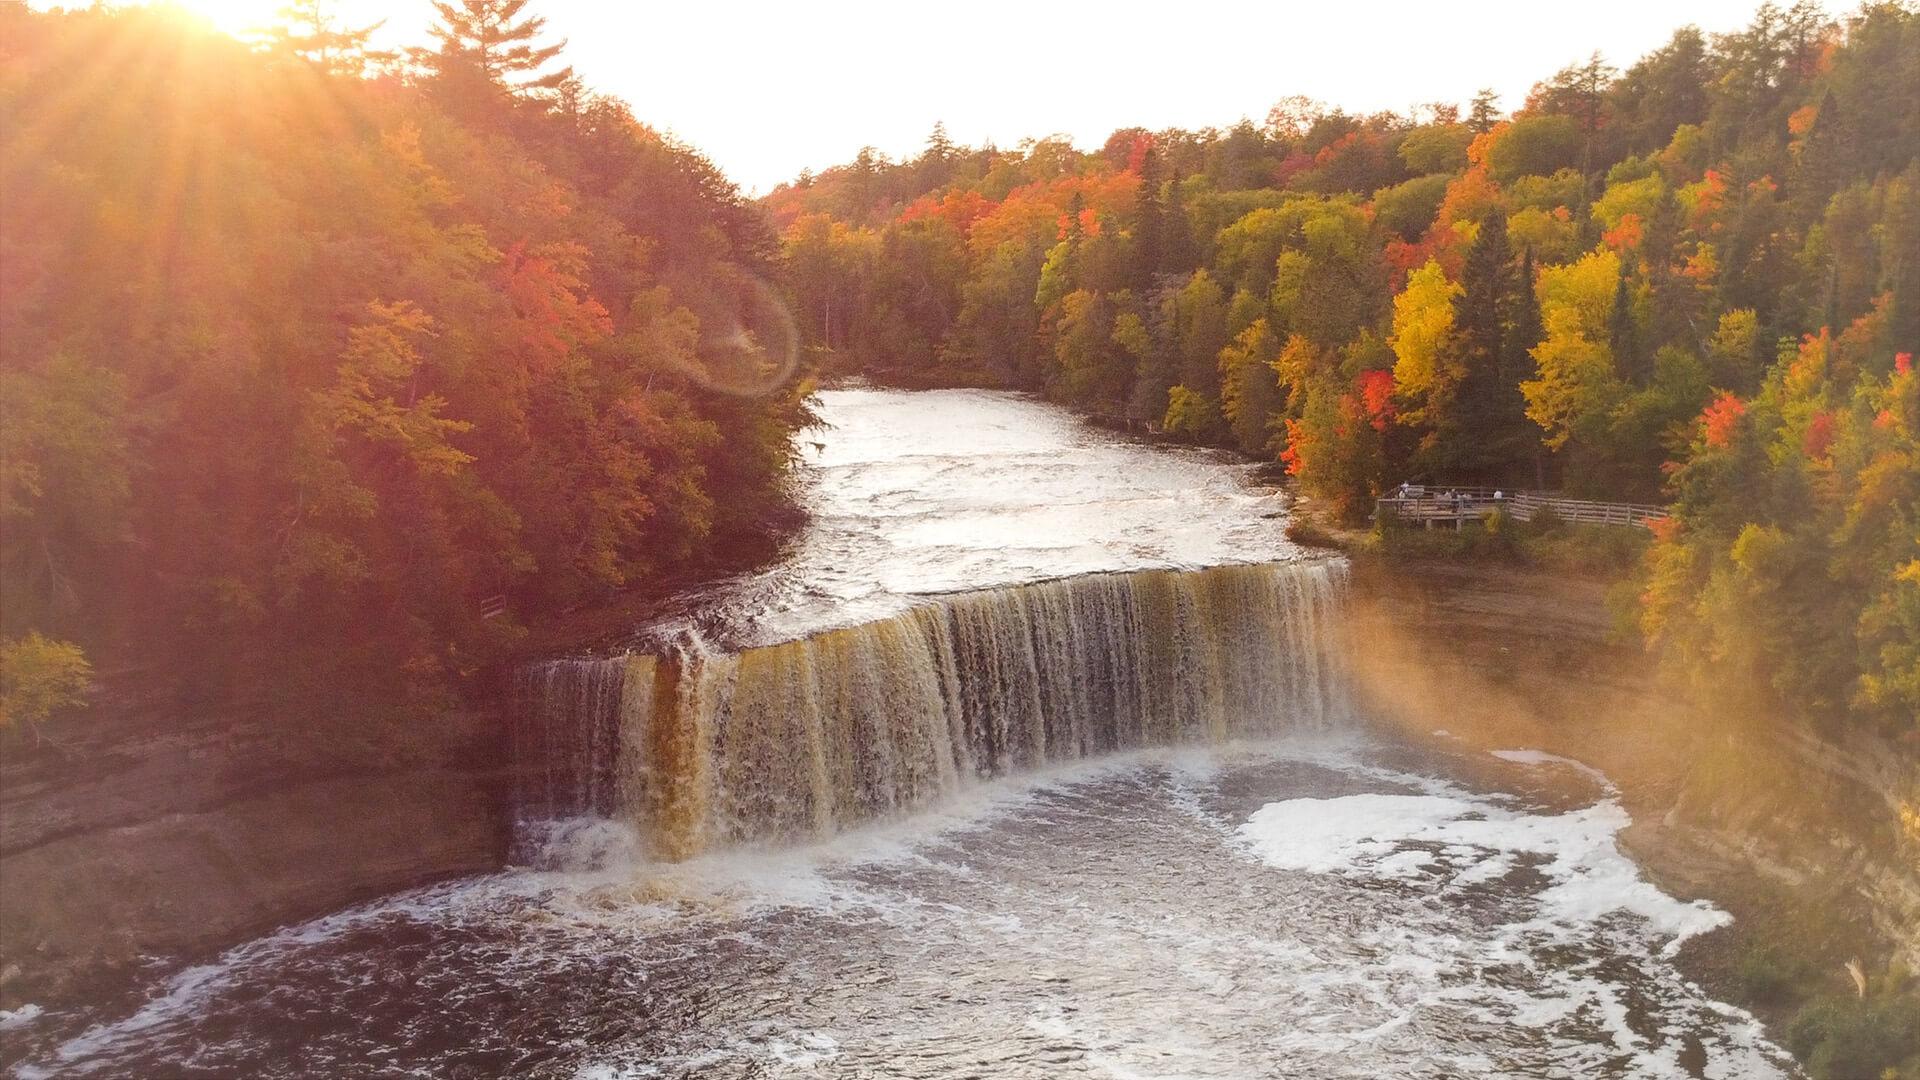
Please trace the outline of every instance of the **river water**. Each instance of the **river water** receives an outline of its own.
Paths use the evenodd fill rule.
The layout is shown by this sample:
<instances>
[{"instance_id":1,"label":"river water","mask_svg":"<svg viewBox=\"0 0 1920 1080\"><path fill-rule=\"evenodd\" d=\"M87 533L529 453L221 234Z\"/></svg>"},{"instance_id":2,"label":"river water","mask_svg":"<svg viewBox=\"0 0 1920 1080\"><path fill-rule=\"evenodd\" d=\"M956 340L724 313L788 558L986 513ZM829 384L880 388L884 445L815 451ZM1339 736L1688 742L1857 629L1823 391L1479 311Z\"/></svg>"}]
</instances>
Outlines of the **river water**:
<instances>
[{"instance_id":1,"label":"river water","mask_svg":"<svg viewBox=\"0 0 1920 1080\"><path fill-rule=\"evenodd\" d=\"M1342 568L1289 547L1274 498L1231 461L1125 442L1040 405L1002 394L830 391L805 475L815 523L780 567L689 597L630 653L559 661L529 670L521 696L518 868L406 893L281 931L187 970L160 971L138 999L88 1012L0 1020L31 1052L19 1075L548 1077L595 1080L653 1077L1763 1077L1795 1074L1752 1017L1708 997L1672 966L1676 944L1727 920L1707 904L1675 900L1644 881L1614 843L1627 818L1605 776L1520 746L1495 755L1403 742L1372 728L1340 678Z\"/></svg>"}]
</instances>

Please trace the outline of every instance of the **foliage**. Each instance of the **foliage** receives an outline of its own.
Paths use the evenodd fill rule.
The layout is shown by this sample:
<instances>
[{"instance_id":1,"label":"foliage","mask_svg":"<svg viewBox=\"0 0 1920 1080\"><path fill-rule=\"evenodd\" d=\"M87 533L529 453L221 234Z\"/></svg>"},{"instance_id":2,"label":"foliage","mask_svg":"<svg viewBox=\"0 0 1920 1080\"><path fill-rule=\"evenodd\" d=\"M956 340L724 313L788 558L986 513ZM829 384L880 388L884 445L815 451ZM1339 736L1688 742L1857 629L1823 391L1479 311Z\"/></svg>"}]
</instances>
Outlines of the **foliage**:
<instances>
[{"instance_id":1,"label":"foliage","mask_svg":"<svg viewBox=\"0 0 1920 1080\"><path fill-rule=\"evenodd\" d=\"M1850 1080L1857 1077L1904 1076L1920 1074L1920 994L1884 994L1861 1000L1850 993L1824 995L1801 1009L1786 1026L1785 1043L1808 1064L1809 1073L1817 1080Z\"/></svg>"},{"instance_id":2,"label":"foliage","mask_svg":"<svg viewBox=\"0 0 1920 1080\"><path fill-rule=\"evenodd\" d=\"M1747 28L1719 36L1686 28L1621 71L1596 54L1546 76L1511 117L1477 98L1464 122L1453 106L1360 117L1298 98L1277 103L1265 123L1200 131L1123 129L1096 152L1080 153L1057 138L888 163L869 156L776 191L764 202L786 228L789 278L804 311L833 307L800 323L809 342L840 351L867 340L862 369L906 382L976 381L1040 391L1071 405L1157 422L1168 435L1279 457L1303 492L1355 520L1389 479L1564 489L1597 498L1676 504L1647 556L1640 624L1651 644L1686 670L1759 681L1804 715L1865 715L1896 727L1920 710L1920 578L1910 393L1895 360L1920 338L1920 107L1903 78L1920 67L1920 12L1873 3L1839 23L1800 3L1759 8ZM1549 564L1616 570L1632 561L1644 535L1541 528L1471 541ZM859 255L935 215L951 256L892 263ZM845 249L820 257L823 236Z\"/></svg>"},{"instance_id":3,"label":"foliage","mask_svg":"<svg viewBox=\"0 0 1920 1080\"><path fill-rule=\"evenodd\" d=\"M303 676L347 694L437 700L518 641L523 620L617 590L701 570L765 546L769 525L790 516L784 489L792 429L807 421L780 301L765 282L778 252L774 229L705 159L642 126L621 102L593 95L567 74L523 0L441 3L436 47L407 62L366 52L366 32L334 28L308 3L256 50L161 10L0 11L0 115L13 141L0 192L5 281L0 281L0 583L5 633L16 642L71 641L111 669L171 664L198 694ZM78 667L35 643L43 686L76 686Z\"/></svg>"},{"instance_id":4,"label":"foliage","mask_svg":"<svg viewBox=\"0 0 1920 1080\"><path fill-rule=\"evenodd\" d=\"M21 637L0 643L0 731L17 726L33 727L59 711L84 704L92 678L92 668L80 647L69 642L51 640L35 631Z\"/></svg>"},{"instance_id":5,"label":"foliage","mask_svg":"<svg viewBox=\"0 0 1920 1080\"><path fill-rule=\"evenodd\" d=\"M1832 341L1822 334L1784 352L1753 399L1723 393L1704 411L1686 461L1672 473L1675 527L1657 546L1650 559L1643 630L1681 665L1710 661L1730 676L1751 678L1806 715L1833 718L1848 712L1912 731L1920 722L1920 557L1920 380L1900 358L1884 376L1862 371L1848 383L1832 375Z\"/></svg>"},{"instance_id":6,"label":"foliage","mask_svg":"<svg viewBox=\"0 0 1920 1080\"><path fill-rule=\"evenodd\" d=\"M1393 559L1472 559L1597 578L1615 578L1631 570L1642 559L1652 539L1645 530L1592 525L1566 525L1544 510L1525 522L1496 511L1484 521L1456 530L1450 527L1426 529L1391 523L1375 531L1375 549Z\"/></svg>"},{"instance_id":7,"label":"foliage","mask_svg":"<svg viewBox=\"0 0 1920 1080\"><path fill-rule=\"evenodd\" d=\"M1453 329L1454 300L1461 292L1460 286L1449 280L1437 261L1431 259L1408 279L1407 286L1394 300L1393 330L1389 342L1395 353L1394 381L1403 399L1412 403L1402 416L1409 424L1426 418L1428 402L1443 408L1460 373L1449 366L1444 349Z\"/></svg>"}]
</instances>

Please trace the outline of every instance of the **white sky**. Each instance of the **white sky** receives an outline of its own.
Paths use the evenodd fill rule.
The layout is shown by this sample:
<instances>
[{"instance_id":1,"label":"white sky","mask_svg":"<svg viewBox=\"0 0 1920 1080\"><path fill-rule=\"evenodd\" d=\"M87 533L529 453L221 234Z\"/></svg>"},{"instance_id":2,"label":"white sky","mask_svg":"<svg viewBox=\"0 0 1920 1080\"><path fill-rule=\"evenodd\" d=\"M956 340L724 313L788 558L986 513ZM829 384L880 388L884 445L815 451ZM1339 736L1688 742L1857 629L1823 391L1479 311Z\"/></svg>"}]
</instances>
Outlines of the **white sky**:
<instances>
[{"instance_id":1,"label":"white sky","mask_svg":"<svg viewBox=\"0 0 1920 1080\"><path fill-rule=\"evenodd\" d=\"M1361 113L1439 100L1464 103L1483 85L1503 93L1503 108L1518 107L1532 83L1596 49L1622 68L1690 22L1712 33L1745 26L1760 0L1608 0L1602 3L1550 4L1536 0L1320 2L1048 2L1044 0L840 2L533 0L528 10L547 17L549 37L570 39L565 56L591 87L629 100L639 117L703 150L746 190L762 192L800 172L844 162L869 143L895 158L917 153L935 120L943 120L956 143L1014 146L1024 137L1066 133L1083 149L1097 146L1115 127L1228 126L1244 115L1259 122L1273 101L1299 93ZM344 22L361 24L385 17L387 44L420 42L432 14L428 0L333 0ZM178 0L233 27L282 0Z\"/></svg>"}]
</instances>

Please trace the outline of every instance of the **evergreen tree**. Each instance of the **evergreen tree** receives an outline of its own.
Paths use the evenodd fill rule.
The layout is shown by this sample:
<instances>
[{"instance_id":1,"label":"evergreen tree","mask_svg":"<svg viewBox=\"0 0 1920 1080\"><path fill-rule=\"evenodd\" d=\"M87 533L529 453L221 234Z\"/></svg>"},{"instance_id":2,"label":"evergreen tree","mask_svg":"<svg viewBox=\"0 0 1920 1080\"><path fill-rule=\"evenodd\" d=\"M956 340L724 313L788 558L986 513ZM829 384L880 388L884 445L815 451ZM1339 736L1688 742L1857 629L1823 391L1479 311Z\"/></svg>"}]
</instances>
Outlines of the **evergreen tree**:
<instances>
[{"instance_id":1,"label":"evergreen tree","mask_svg":"<svg viewBox=\"0 0 1920 1080\"><path fill-rule=\"evenodd\" d=\"M322 0L292 0L277 11L280 22L268 32L267 51L276 54L297 57L313 65L325 74L355 76L363 75L370 65L392 60L395 54L368 50L368 45L372 34L385 24L385 19L356 29L339 28Z\"/></svg>"},{"instance_id":2,"label":"evergreen tree","mask_svg":"<svg viewBox=\"0 0 1920 1080\"><path fill-rule=\"evenodd\" d=\"M1824 210L1829 200L1842 185L1845 165L1856 156L1849 145L1845 120L1835 95L1829 89L1816 109L1794 157L1792 202L1797 216L1804 221L1815 220Z\"/></svg>"},{"instance_id":3,"label":"evergreen tree","mask_svg":"<svg viewBox=\"0 0 1920 1080\"><path fill-rule=\"evenodd\" d=\"M1545 487L1543 446L1526 415L1525 398L1517 389L1522 380L1535 378L1538 367L1532 352L1545 338L1544 320L1536 291L1533 255L1530 248L1523 253L1510 308L1511 318L1503 344L1499 382L1502 387L1515 387L1515 391L1503 399L1502 430L1511 430L1516 458L1531 460L1535 487Z\"/></svg>"},{"instance_id":4,"label":"evergreen tree","mask_svg":"<svg viewBox=\"0 0 1920 1080\"><path fill-rule=\"evenodd\" d=\"M1485 88L1476 93L1471 101L1467 125L1475 135L1486 134L1499 121L1498 94L1490 88Z\"/></svg>"},{"instance_id":5,"label":"evergreen tree","mask_svg":"<svg viewBox=\"0 0 1920 1080\"><path fill-rule=\"evenodd\" d=\"M1161 267L1166 272L1185 276L1198 267L1199 257L1195 250L1185 203L1185 193L1181 177L1175 173L1165 186L1164 210L1161 216Z\"/></svg>"},{"instance_id":6,"label":"evergreen tree","mask_svg":"<svg viewBox=\"0 0 1920 1080\"><path fill-rule=\"evenodd\" d=\"M522 14L529 0L432 0L440 22L429 30L438 43L437 49L418 51L417 56L455 100L495 100L503 94L509 97L540 96L554 92L573 75L570 66L548 72L541 71L564 49L566 41L544 46L534 44L545 24L544 17Z\"/></svg>"},{"instance_id":7,"label":"evergreen tree","mask_svg":"<svg viewBox=\"0 0 1920 1080\"><path fill-rule=\"evenodd\" d=\"M1681 124L1701 124L1706 118L1708 106L1707 86L1712 76L1705 37L1697 27L1689 26L1676 31L1667 45L1647 55L1629 69L1609 92L1609 100L1626 143L1624 150L1634 153L1649 153L1665 147Z\"/></svg>"},{"instance_id":8,"label":"evergreen tree","mask_svg":"<svg viewBox=\"0 0 1920 1080\"><path fill-rule=\"evenodd\" d=\"M954 164L958 157L957 151L948 134L943 122L936 121L918 163L918 186L923 191L934 191L946 185L952 178Z\"/></svg>"},{"instance_id":9,"label":"evergreen tree","mask_svg":"<svg viewBox=\"0 0 1920 1080\"><path fill-rule=\"evenodd\" d=\"M1520 294L1531 289L1514 268L1505 217L1496 210L1485 217L1463 263L1460 294L1455 298L1453 326L1447 346L1460 377L1453 408L1437 422L1436 465L1456 469L1471 477L1497 480L1511 475L1524 454L1528 439L1523 401L1517 389L1517 379L1509 370L1509 343L1516 312L1527 306Z\"/></svg>"},{"instance_id":10,"label":"evergreen tree","mask_svg":"<svg viewBox=\"0 0 1920 1080\"><path fill-rule=\"evenodd\" d=\"M1622 259L1608 324L1609 344L1616 373L1623 382L1635 386L1645 386L1650 379L1651 369L1635 315L1628 260Z\"/></svg>"},{"instance_id":11,"label":"evergreen tree","mask_svg":"<svg viewBox=\"0 0 1920 1080\"><path fill-rule=\"evenodd\" d=\"M1165 270L1165 205L1161 190L1160 162L1157 151L1150 145L1144 153L1140 164L1139 185L1134 233L1135 291L1144 296L1151 288L1155 276Z\"/></svg>"}]
</instances>

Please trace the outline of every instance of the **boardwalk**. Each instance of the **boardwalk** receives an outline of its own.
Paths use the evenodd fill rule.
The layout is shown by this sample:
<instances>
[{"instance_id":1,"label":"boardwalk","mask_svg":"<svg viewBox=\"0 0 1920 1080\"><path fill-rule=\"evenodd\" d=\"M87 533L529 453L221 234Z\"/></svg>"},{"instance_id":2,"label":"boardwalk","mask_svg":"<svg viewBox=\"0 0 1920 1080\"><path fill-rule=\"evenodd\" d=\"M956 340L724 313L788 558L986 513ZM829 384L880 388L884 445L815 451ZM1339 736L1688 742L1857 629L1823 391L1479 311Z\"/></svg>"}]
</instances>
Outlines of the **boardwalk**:
<instances>
[{"instance_id":1,"label":"boardwalk","mask_svg":"<svg viewBox=\"0 0 1920 1080\"><path fill-rule=\"evenodd\" d=\"M1568 523L1647 527L1649 523L1668 516L1664 506L1569 499L1551 493L1523 491L1498 491L1492 488L1453 487L1393 489L1389 496L1376 500L1376 520L1383 513L1391 513L1404 523L1421 523L1429 529L1437 522L1451 524L1458 530L1467 520L1480 521L1500 509L1517 520L1530 521L1545 510Z\"/></svg>"}]
</instances>

